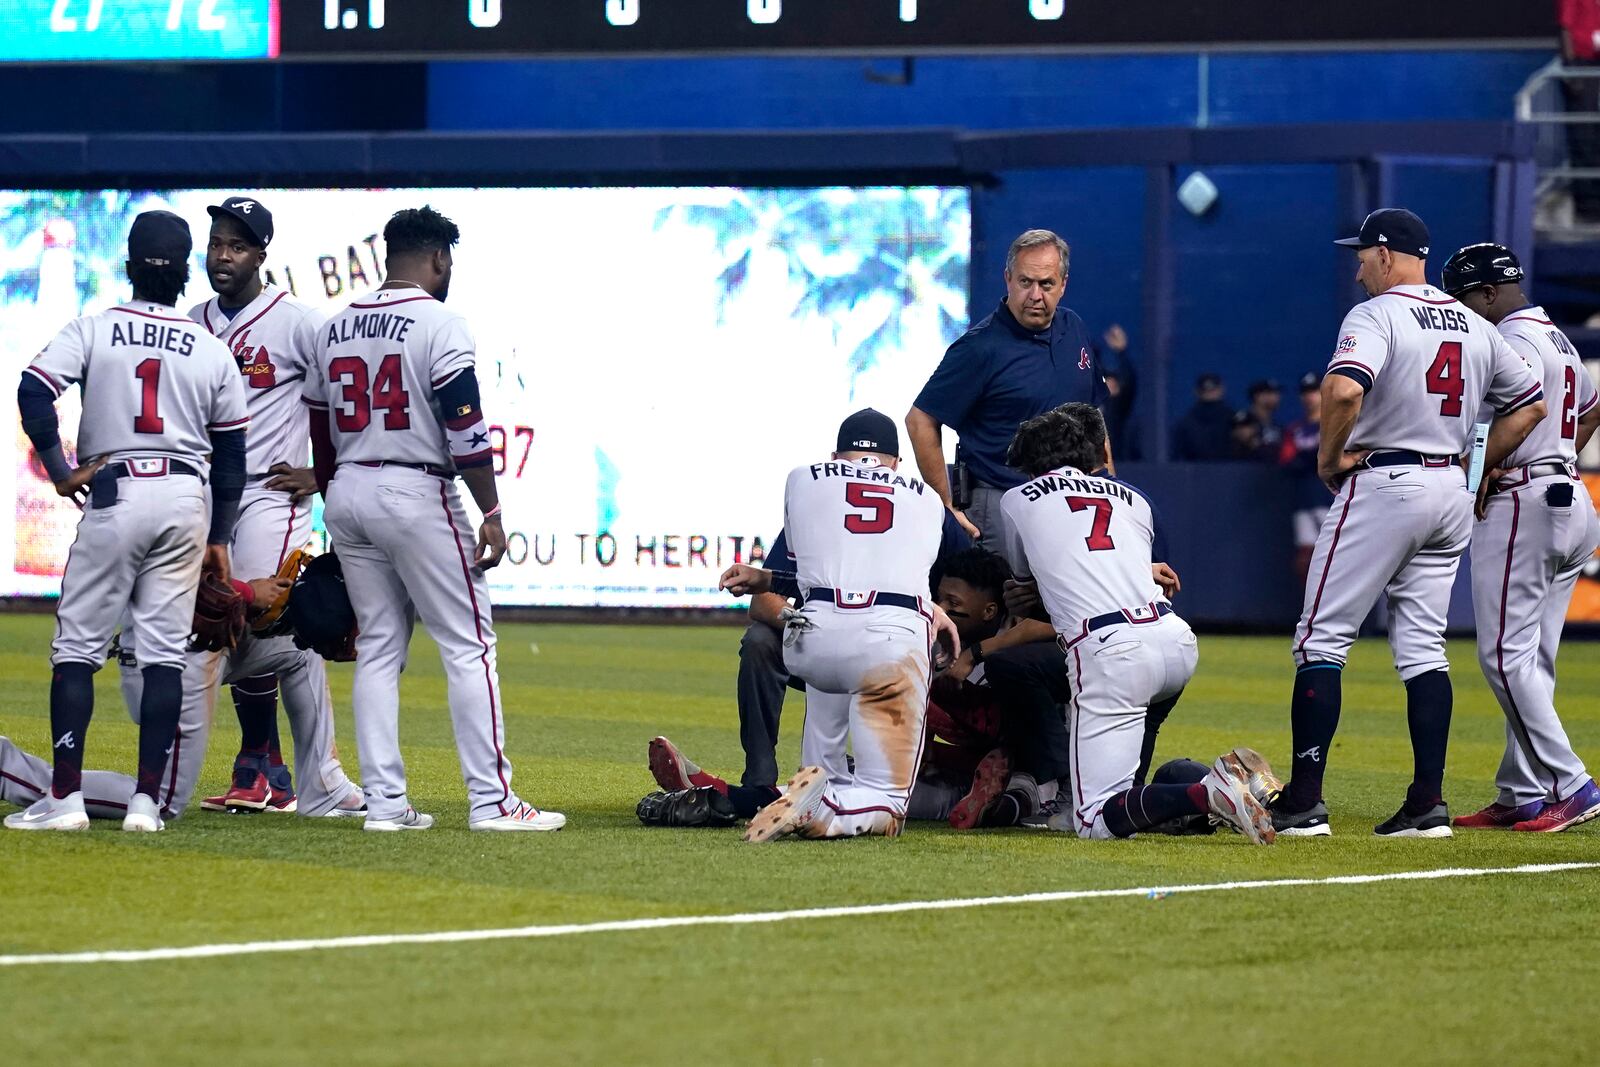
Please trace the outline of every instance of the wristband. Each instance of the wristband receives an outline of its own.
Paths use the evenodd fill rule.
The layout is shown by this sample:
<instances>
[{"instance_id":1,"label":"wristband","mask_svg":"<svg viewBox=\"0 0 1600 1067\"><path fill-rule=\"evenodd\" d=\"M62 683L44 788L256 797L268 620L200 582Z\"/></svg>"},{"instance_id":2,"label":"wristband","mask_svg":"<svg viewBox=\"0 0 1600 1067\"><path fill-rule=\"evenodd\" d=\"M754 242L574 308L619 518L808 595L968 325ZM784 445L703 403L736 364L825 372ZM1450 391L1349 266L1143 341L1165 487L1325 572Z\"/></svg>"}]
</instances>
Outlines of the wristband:
<instances>
[{"instance_id":1,"label":"wristband","mask_svg":"<svg viewBox=\"0 0 1600 1067\"><path fill-rule=\"evenodd\" d=\"M487 520L500 517L502 513L502 507L498 502L495 506L483 513L483 520Z\"/></svg>"}]
</instances>

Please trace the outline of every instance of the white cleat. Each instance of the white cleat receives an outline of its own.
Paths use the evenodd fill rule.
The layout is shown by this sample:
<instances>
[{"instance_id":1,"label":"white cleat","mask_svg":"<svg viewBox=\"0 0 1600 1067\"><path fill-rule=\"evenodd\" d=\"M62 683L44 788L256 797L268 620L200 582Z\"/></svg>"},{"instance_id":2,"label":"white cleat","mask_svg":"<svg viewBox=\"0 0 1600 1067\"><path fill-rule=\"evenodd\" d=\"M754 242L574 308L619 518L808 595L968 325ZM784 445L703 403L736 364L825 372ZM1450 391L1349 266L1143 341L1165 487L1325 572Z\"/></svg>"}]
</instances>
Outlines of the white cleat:
<instances>
[{"instance_id":1,"label":"white cleat","mask_svg":"<svg viewBox=\"0 0 1600 1067\"><path fill-rule=\"evenodd\" d=\"M763 807L750 822L742 840L751 843L764 843L784 834L800 831L815 820L821 811L823 797L827 783L827 777L820 767L803 767L790 781L782 796Z\"/></svg>"},{"instance_id":2,"label":"white cleat","mask_svg":"<svg viewBox=\"0 0 1600 1067\"><path fill-rule=\"evenodd\" d=\"M425 830L431 828L434 820L431 815L419 813L409 806L403 814L393 819L374 819L369 812L363 825L363 830L374 832L392 832L408 830Z\"/></svg>"},{"instance_id":3,"label":"white cleat","mask_svg":"<svg viewBox=\"0 0 1600 1067\"><path fill-rule=\"evenodd\" d=\"M154 799L143 793L135 792L130 798L127 811L122 824L122 829L126 832L158 832L164 830L164 823L160 816L159 807Z\"/></svg>"},{"instance_id":4,"label":"white cleat","mask_svg":"<svg viewBox=\"0 0 1600 1067\"><path fill-rule=\"evenodd\" d=\"M56 798L47 790L44 796L24 810L5 816L4 824L8 829L24 830L84 831L89 829L90 821L84 807L82 791L75 792L64 798Z\"/></svg>"},{"instance_id":5,"label":"white cleat","mask_svg":"<svg viewBox=\"0 0 1600 1067\"><path fill-rule=\"evenodd\" d=\"M1225 757L1237 762L1238 767L1246 774L1248 787L1252 795L1263 805L1269 805L1276 796L1282 792L1283 784L1264 757L1254 749L1246 747L1236 747Z\"/></svg>"},{"instance_id":6,"label":"white cleat","mask_svg":"<svg viewBox=\"0 0 1600 1067\"><path fill-rule=\"evenodd\" d=\"M1272 844L1276 836L1270 813L1250 790L1251 771L1233 752L1219 756L1201 784L1205 787L1209 812L1223 823L1238 831L1254 844Z\"/></svg>"},{"instance_id":7,"label":"white cleat","mask_svg":"<svg viewBox=\"0 0 1600 1067\"><path fill-rule=\"evenodd\" d=\"M519 802L518 807L508 814L469 822L469 829L475 831L558 831L566 825L566 817L560 813L538 809L524 802Z\"/></svg>"}]
</instances>

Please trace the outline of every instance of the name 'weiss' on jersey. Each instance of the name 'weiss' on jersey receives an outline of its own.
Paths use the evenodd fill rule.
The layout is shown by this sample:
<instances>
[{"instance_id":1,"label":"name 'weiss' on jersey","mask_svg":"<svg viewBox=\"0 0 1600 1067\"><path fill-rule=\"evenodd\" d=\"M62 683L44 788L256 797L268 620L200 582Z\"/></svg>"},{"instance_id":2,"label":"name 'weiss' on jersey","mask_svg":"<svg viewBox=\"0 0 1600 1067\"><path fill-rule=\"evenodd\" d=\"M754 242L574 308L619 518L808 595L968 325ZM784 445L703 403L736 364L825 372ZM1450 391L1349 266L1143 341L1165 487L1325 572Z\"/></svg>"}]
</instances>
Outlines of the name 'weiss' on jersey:
<instances>
[{"instance_id":1,"label":"name 'weiss' on jersey","mask_svg":"<svg viewBox=\"0 0 1600 1067\"><path fill-rule=\"evenodd\" d=\"M1078 636L1085 620L1114 611L1142 608L1166 598L1152 577L1152 554L1156 535L1153 509L1142 493L1125 483L1065 467L1034 478L1006 492L1000 505L1005 518L1005 553L1018 579L1033 578L1056 630L1064 635Z\"/></svg>"},{"instance_id":2,"label":"name 'weiss' on jersey","mask_svg":"<svg viewBox=\"0 0 1600 1067\"><path fill-rule=\"evenodd\" d=\"M1473 422L1485 402L1502 415L1542 398L1539 378L1491 325L1443 292L1426 285L1396 286L1355 307L1346 315L1328 372L1345 374L1364 386L1367 393L1346 447L1352 450L1375 449L1409 450L1432 456L1460 456L1470 446Z\"/></svg>"},{"instance_id":3,"label":"name 'weiss' on jersey","mask_svg":"<svg viewBox=\"0 0 1600 1067\"><path fill-rule=\"evenodd\" d=\"M1542 387L1549 413L1501 466L1508 468L1547 462L1576 463L1577 420L1592 410L1600 399L1595 386L1573 344L1552 322L1543 307L1532 306L1513 313L1499 323L1499 330L1511 346L1530 362L1542 379Z\"/></svg>"},{"instance_id":4,"label":"name 'weiss' on jersey","mask_svg":"<svg viewBox=\"0 0 1600 1067\"><path fill-rule=\"evenodd\" d=\"M201 324L233 353L244 387L251 422L247 442L246 470L249 475L264 475L278 462L301 468L307 464L308 434L305 409L300 400L307 365L313 357L319 334L317 313L276 286L264 285L256 298L229 318L221 309L217 296L192 308L188 316Z\"/></svg>"},{"instance_id":5,"label":"name 'weiss' on jersey","mask_svg":"<svg viewBox=\"0 0 1600 1067\"><path fill-rule=\"evenodd\" d=\"M93 457L166 456L182 459L203 470L211 450L210 431L244 430L249 422L244 393L236 365L225 347L196 323L164 305L140 302L123 305L69 322L26 369L59 396L73 384L80 384L83 407L75 449L81 462Z\"/></svg>"},{"instance_id":6,"label":"name 'weiss' on jersey","mask_svg":"<svg viewBox=\"0 0 1600 1067\"><path fill-rule=\"evenodd\" d=\"M939 496L919 480L885 467L870 467L836 460L795 467L786 481L784 534L795 561L797 581L803 593L811 588L831 588L853 593L886 592L929 598L929 575L941 543L944 506Z\"/></svg>"},{"instance_id":7,"label":"name 'weiss' on jersey","mask_svg":"<svg viewBox=\"0 0 1600 1067\"><path fill-rule=\"evenodd\" d=\"M304 391L305 403L313 409L330 411L333 442L340 462L400 462L454 469L434 391L475 364L475 344L464 318L417 288L380 289L355 301L321 326L312 366L308 367Z\"/></svg>"}]
</instances>

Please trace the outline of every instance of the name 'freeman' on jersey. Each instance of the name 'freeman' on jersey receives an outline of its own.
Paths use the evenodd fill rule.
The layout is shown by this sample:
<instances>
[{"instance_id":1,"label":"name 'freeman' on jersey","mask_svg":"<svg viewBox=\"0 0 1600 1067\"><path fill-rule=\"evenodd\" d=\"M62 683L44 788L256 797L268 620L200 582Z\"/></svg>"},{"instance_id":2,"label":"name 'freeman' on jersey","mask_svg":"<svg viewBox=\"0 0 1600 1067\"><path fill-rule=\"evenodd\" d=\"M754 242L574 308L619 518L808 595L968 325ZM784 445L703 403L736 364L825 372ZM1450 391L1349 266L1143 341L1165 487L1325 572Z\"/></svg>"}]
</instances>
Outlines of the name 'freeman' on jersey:
<instances>
[{"instance_id":1,"label":"name 'freeman' on jersey","mask_svg":"<svg viewBox=\"0 0 1600 1067\"><path fill-rule=\"evenodd\" d=\"M843 477L882 483L908 489L920 495L925 492L925 484L916 479L906 477L888 468L858 467L845 462L831 461L809 465L809 470L814 481L832 477Z\"/></svg>"}]
</instances>

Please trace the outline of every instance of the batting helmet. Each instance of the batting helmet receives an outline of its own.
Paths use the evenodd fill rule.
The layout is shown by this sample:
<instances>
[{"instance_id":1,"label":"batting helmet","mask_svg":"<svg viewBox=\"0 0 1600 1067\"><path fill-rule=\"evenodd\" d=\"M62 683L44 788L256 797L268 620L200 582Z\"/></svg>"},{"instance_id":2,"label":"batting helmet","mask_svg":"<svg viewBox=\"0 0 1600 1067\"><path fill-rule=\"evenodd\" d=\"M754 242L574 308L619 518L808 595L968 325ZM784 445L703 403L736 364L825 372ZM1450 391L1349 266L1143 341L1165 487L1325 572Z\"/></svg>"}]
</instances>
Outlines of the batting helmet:
<instances>
[{"instance_id":1,"label":"batting helmet","mask_svg":"<svg viewBox=\"0 0 1600 1067\"><path fill-rule=\"evenodd\" d=\"M340 562L334 553L329 552L311 559L296 580L289 601L288 612L298 648L313 650L326 659L338 661L355 660L355 640L358 630L355 614L346 587Z\"/></svg>"},{"instance_id":2,"label":"batting helmet","mask_svg":"<svg viewBox=\"0 0 1600 1067\"><path fill-rule=\"evenodd\" d=\"M1451 256L1443 268L1441 288L1451 296L1458 297L1475 288L1522 282L1525 275L1519 260L1511 250L1499 244L1486 242L1464 247Z\"/></svg>"}]
</instances>

